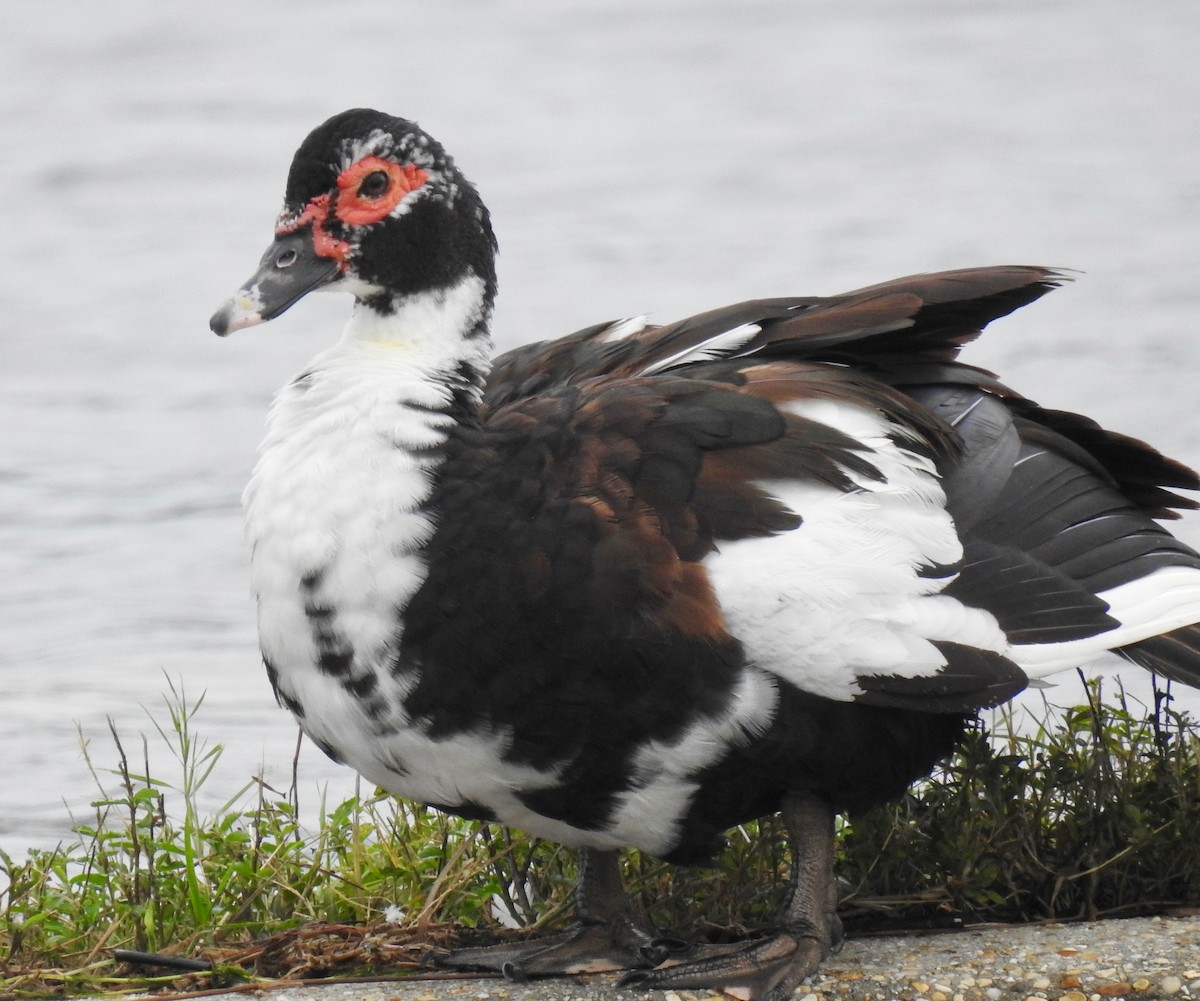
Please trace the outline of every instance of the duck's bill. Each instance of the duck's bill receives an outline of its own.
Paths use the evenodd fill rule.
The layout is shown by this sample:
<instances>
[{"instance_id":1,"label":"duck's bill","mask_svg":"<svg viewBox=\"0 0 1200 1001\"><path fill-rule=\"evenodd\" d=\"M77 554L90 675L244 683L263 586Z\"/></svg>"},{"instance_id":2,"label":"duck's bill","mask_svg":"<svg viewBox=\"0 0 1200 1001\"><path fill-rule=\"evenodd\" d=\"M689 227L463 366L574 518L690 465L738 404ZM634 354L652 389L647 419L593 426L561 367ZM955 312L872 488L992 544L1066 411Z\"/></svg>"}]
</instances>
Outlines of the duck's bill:
<instances>
[{"instance_id":1,"label":"duck's bill","mask_svg":"<svg viewBox=\"0 0 1200 1001\"><path fill-rule=\"evenodd\" d=\"M311 235L306 228L278 237L264 255L256 272L210 319L210 327L218 336L225 336L233 331L271 320L281 314L308 293L337 279L340 275L339 262L332 258L318 256L314 251Z\"/></svg>"}]
</instances>

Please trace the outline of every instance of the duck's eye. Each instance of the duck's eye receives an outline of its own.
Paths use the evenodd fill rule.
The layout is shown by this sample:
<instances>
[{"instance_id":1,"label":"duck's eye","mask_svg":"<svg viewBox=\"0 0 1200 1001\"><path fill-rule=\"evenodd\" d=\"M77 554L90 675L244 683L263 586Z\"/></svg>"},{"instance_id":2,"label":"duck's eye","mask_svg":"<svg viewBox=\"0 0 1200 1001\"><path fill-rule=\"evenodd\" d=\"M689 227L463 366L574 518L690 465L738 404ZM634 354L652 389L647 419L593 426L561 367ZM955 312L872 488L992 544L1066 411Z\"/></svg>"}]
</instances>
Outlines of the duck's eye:
<instances>
[{"instance_id":1,"label":"duck's eye","mask_svg":"<svg viewBox=\"0 0 1200 1001\"><path fill-rule=\"evenodd\" d=\"M356 192L359 197L369 199L377 199L383 196L388 192L391 180L389 174L381 170L377 170L368 174L360 184Z\"/></svg>"},{"instance_id":2,"label":"duck's eye","mask_svg":"<svg viewBox=\"0 0 1200 1001\"><path fill-rule=\"evenodd\" d=\"M337 189L334 212L338 221L349 226L371 225L385 219L406 198L424 184L428 177L427 171L413 164L403 164L371 154L343 169L337 179Z\"/></svg>"}]
</instances>

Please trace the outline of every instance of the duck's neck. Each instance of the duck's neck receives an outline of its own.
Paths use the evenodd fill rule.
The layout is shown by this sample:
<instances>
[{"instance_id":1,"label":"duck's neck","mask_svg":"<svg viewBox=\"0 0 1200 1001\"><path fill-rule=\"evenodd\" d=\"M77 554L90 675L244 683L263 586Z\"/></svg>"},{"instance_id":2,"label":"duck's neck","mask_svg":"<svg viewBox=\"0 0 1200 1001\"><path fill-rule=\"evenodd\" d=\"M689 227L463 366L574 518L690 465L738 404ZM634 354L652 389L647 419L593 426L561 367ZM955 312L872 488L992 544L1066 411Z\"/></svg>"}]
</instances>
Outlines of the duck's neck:
<instances>
[{"instance_id":1,"label":"duck's neck","mask_svg":"<svg viewBox=\"0 0 1200 1001\"><path fill-rule=\"evenodd\" d=\"M491 303L486 284L470 275L444 289L412 294L382 307L360 299L340 341L311 360L308 368L275 395L260 460L245 497L248 507L259 509L267 521L276 520L275 501L298 488L324 483L311 499L314 505L358 468L370 478L378 468L429 468L432 450L443 444L453 423L473 420L490 364L491 342L487 332ZM418 507L429 487L423 480L407 499L409 509ZM387 489L385 475L378 489ZM260 495L272 498L259 504Z\"/></svg>"},{"instance_id":2,"label":"duck's neck","mask_svg":"<svg viewBox=\"0 0 1200 1001\"><path fill-rule=\"evenodd\" d=\"M492 347L489 331L493 294L489 283L471 273L450 286L390 300L377 297L357 300L351 319L336 350L355 355L380 353L392 365L410 368L414 376L427 382L431 398L406 401L439 410L472 411L477 407L490 366Z\"/></svg>"}]
</instances>

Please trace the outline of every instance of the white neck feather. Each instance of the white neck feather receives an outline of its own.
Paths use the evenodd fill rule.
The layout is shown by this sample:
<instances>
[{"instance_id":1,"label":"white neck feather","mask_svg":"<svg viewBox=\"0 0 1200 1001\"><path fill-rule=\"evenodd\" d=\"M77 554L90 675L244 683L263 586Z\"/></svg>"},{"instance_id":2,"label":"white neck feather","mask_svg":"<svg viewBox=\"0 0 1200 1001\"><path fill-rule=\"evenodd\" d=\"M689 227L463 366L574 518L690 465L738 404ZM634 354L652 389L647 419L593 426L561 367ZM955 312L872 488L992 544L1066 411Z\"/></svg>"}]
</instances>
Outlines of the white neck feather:
<instances>
[{"instance_id":1,"label":"white neck feather","mask_svg":"<svg viewBox=\"0 0 1200 1001\"><path fill-rule=\"evenodd\" d=\"M396 303L393 311L385 315L358 301L338 347L344 348L358 345L379 347L401 352L412 360L413 364L434 371L455 372L464 361L480 372L486 372L490 363L491 339L476 331L482 321L486 321L483 280L469 272L454 285L408 297Z\"/></svg>"}]
</instances>

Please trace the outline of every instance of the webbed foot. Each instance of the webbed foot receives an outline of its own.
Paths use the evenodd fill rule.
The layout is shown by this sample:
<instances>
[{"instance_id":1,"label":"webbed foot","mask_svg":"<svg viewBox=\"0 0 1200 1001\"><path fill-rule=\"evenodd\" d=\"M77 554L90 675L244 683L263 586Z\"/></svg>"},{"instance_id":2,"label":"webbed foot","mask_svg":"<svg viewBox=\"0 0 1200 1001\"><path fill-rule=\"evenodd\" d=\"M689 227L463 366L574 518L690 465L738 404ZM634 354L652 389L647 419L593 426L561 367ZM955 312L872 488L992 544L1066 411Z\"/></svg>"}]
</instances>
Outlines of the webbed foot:
<instances>
[{"instance_id":1,"label":"webbed foot","mask_svg":"<svg viewBox=\"0 0 1200 1001\"><path fill-rule=\"evenodd\" d=\"M682 962L649 970L633 970L620 979L620 986L656 989L719 989L744 1001L786 1001L801 981L815 973L824 959L842 943L842 925L836 914L837 896L832 869L833 845L833 811L823 798L803 793L786 796L781 813L788 830L793 862L789 890L780 921L780 929L772 936L743 944L695 947Z\"/></svg>"},{"instance_id":2,"label":"webbed foot","mask_svg":"<svg viewBox=\"0 0 1200 1001\"><path fill-rule=\"evenodd\" d=\"M480 969L498 972L511 979L522 979L533 976L562 975L636 969L657 966L670 956L669 940L657 938L631 917L621 884L618 857L615 852L584 849L580 851L581 871L577 901L578 923L572 930L562 934L529 940L456 950L435 960L439 966L461 969Z\"/></svg>"}]
</instances>

